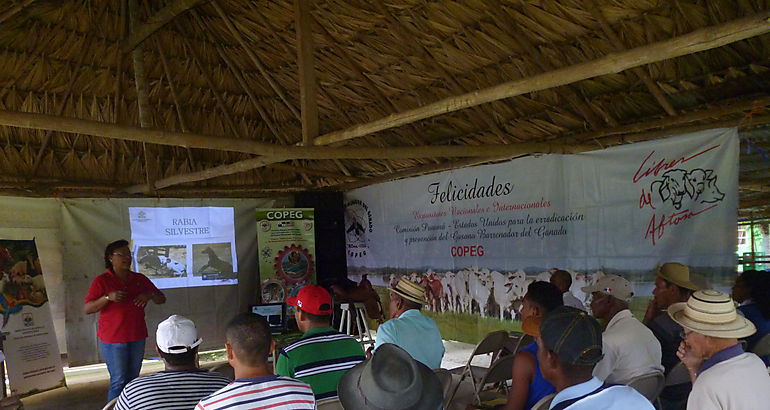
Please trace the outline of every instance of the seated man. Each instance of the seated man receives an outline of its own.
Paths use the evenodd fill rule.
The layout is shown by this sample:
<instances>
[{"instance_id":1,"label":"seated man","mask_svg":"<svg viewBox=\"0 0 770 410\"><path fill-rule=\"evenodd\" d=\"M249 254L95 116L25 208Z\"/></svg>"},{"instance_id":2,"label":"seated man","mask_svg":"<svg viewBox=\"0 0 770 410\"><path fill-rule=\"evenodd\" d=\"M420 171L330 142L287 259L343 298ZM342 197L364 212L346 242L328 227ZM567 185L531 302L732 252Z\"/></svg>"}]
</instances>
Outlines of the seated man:
<instances>
[{"instance_id":1,"label":"seated man","mask_svg":"<svg viewBox=\"0 0 770 410\"><path fill-rule=\"evenodd\" d=\"M583 287L582 291L592 294L591 309L595 317L606 321L607 325L602 335L604 356L594 369L594 376L608 383L618 383L625 384L635 377L657 372L664 372L661 363L661 348L660 344L651 331L633 316L628 305L633 295L631 284L625 279L616 275L606 275L598 280L593 286Z\"/></svg>"},{"instance_id":2,"label":"seated man","mask_svg":"<svg viewBox=\"0 0 770 410\"><path fill-rule=\"evenodd\" d=\"M442 408L443 392L439 378L433 371L423 364L415 360L404 350L392 344L383 344L373 357L355 366L341 378L339 388L339 396L340 402L345 409L364 410L364 409L395 410L434 410Z\"/></svg>"},{"instance_id":3,"label":"seated man","mask_svg":"<svg viewBox=\"0 0 770 410\"><path fill-rule=\"evenodd\" d=\"M315 393L316 400L337 397L337 386L341 377L351 368L366 358L360 343L350 336L339 332L330 327L332 307L330 294L322 287L315 285L305 285L296 297L287 298L287 304L298 307L295 311L295 320L300 331L304 332L302 337L281 350L277 360L275 371L278 375L296 378L309 384Z\"/></svg>"},{"instance_id":4,"label":"seated man","mask_svg":"<svg viewBox=\"0 0 770 410\"><path fill-rule=\"evenodd\" d=\"M643 396L631 387L606 383L592 376L594 365L601 360L603 347L601 328L598 322L586 313L574 308L564 306L554 310L544 318L538 330L540 334L535 338L538 345L538 359L543 376L555 386L557 392L550 404L550 410L654 410L653 405Z\"/></svg>"},{"instance_id":5,"label":"seated man","mask_svg":"<svg viewBox=\"0 0 770 410\"><path fill-rule=\"evenodd\" d=\"M203 398L229 384L230 380L221 374L208 372L198 367L198 347L202 341L197 335L196 327L192 321L179 315L173 315L159 324L156 333L156 346L158 353L164 361L165 371L135 379L122 390L115 408L119 410L182 409L191 409Z\"/></svg>"},{"instance_id":6,"label":"seated man","mask_svg":"<svg viewBox=\"0 0 770 410\"><path fill-rule=\"evenodd\" d=\"M268 356L275 346L271 336L269 327L264 317L253 313L241 313L233 318L226 327L226 350L228 361L234 370L235 379L232 383L200 401L195 408L199 410L216 410L220 409L239 410L266 408L309 410L315 409L315 399L311 387L305 383L291 378L273 375L272 367L268 362Z\"/></svg>"},{"instance_id":7,"label":"seated man","mask_svg":"<svg viewBox=\"0 0 770 410\"><path fill-rule=\"evenodd\" d=\"M662 356L661 361L667 375L680 361L676 355L681 341L682 327L673 320L665 311L674 303L686 302L690 296L699 287L690 278L690 272L688 267L682 264L670 262L660 266L653 291L653 298L649 303L643 322L650 329L661 345ZM664 410L683 408L691 389L690 382L665 387L659 398Z\"/></svg>"},{"instance_id":8,"label":"seated man","mask_svg":"<svg viewBox=\"0 0 770 410\"><path fill-rule=\"evenodd\" d=\"M394 288L390 288L391 294L389 309L391 319L378 327L374 349L375 355L377 349L385 343L391 343L400 347L408 353L416 360L426 365L431 369L441 368L441 361L445 351L439 329L434 321L420 313L420 309L426 302L424 298L424 288L402 277Z\"/></svg>"},{"instance_id":9,"label":"seated man","mask_svg":"<svg viewBox=\"0 0 770 410\"><path fill-rule=\"evenodd\" d=\"M582 301L581 301L571 293L570 288L572 285L572 277L569 272L562 270L557 270L550 276L550 283L554 284L561 292L563 296L563 306L570 306L585 311L585 306Z\"/></svg>"},{"instance_id":10,"label":"seated man","mask_svg":"<svg viewBox=\"0 0 770 410\"><path fill-rule=\"evenodd\" d=\"M745 353L738 339L752 335L756 330L753 324L745 318L737 314L732 299L724 293L713 290L696 291L685 303L676 303L669 307L668 314L684 328L684 336L677 355L686 366L693 384L692 390L687 401L687 410L733 410L766 409L770 404L770 377L762 360L752 353Z\"/></svg>"}]
</instances>

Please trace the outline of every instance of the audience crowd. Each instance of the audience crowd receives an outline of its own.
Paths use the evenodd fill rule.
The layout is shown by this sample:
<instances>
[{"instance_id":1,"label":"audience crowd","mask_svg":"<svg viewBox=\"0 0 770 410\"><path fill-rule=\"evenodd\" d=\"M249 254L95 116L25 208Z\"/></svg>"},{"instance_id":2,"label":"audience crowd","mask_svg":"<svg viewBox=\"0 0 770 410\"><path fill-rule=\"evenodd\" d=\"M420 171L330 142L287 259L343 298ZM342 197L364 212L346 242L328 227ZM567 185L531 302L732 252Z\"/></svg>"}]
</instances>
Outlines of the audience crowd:
<instances>
[{"instance_id":1,"label":"audience crowd","mask_svg":"<svg viewBox=\"0 0 770 410\"><path fill-rule=\"evenodd\" d=\"M686 265L668 262L659 267L651 297L642 321L635 318L628 306L635 292L627 278L607 274L581 290L591 296L586 306L570 292L571 273L557 269L549 282L530 282L521 304L522 331L534 341L515 350L506 402L494 408L569 410L659 409L666 410L750 410L770 408L770 379L766 359L750 352L768 342L770 330L770 274L749 270L737 276L732 295L703 287ZM294 318L303 336L277 351L267 320L253 313L238 314L227 324L225 334L227 359L235 379L199 369L198 349L201 343L193 321L174 314L157 326L156 348L166 367L163 372L134 379L121 390L116 409L195 409L202 410L281 409L315 409L318 403L333 400L346 409L442 409L448 389L437 376L445 351L438 325L420 310L427 304L423 287L402 277L390 290L389 320L379 326L375 343L366 353L356 339L331 327L333 304L329 292L321 286L307 285L286 303L296 308ZM640 380L654 380L658 390L641 387ZM453 408L462 408L468 403L453 403ZM275 350L275 366L268 359ZM473 403L484 409L495 405Z\"/></svg>"}]
</instances>

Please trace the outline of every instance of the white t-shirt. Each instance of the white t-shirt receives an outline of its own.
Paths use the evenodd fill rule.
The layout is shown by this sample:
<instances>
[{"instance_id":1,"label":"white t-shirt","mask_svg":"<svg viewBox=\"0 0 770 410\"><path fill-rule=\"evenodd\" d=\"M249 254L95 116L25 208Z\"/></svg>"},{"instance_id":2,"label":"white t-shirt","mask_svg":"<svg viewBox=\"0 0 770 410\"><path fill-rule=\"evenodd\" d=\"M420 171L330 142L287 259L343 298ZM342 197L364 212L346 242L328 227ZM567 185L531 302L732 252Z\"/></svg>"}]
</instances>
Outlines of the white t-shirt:
<instances>
[{"instance_id":1,"label":"white t-shirt","mask_svg":"<svg viewBox=\"0 0 770 410\"><path fill-rule=\"evenodd\" d=\"M630 310L626 309L619 312L611 319L602 335L604 358L594 367L593 375L598 378L608 383L626 384L635 377L653 373L657 371L662 372L664 368L661 364L661 348L660 344L651 331L633 316Z\"/></svg>"},{"instance_id":2,"label":"white t-shirt","mask_svg":"<svg viewBox=\"0 0 770 410\"><path fill-rule=\"evenodd\" d=\"M770 376L762 360L752 353L744 353L730 359L716 364L699 375L694 384L687 403L687 410L754 410L770 408Z\"/></svg>"}]
</instances>

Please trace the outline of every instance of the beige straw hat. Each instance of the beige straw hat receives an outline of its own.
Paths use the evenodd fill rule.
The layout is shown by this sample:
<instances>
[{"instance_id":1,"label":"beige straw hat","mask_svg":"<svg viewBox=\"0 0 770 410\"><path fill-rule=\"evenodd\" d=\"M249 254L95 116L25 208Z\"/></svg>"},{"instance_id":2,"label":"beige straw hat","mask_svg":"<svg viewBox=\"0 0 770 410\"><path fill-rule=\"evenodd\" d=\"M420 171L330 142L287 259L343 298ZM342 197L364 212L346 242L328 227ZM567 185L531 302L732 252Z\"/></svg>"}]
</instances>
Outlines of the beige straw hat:
<instances>
[{"instance_id":1,"label":"beige straw hat","mask_svg":"<svg viewBox=\"0 0 770 410\"><path fill-rule=\"evenodd\" d=\"M715 290L701 290L696 292L685 302L672 304L668 309L668 313L673 320L689 330L708 336L720 338L741 338L749 336L757 332L754 324L742 316L737 314L733 300L725 293Z\"/></svg>"},{"instance_id":2,"label":"beige straw hat","mask_svg":"<svg viewBox=\"0 0 770 410\"><path fill-rule=\"evenodd\" d=\"M669 262L662 265L658 268L658 276L667 281L681 287L695 291L701 288L691 280L690 273L688 266L674 262Z\"/></svg>"},{"instance_id":3,"label":"beige straw hat","mask_svg":"<svg viewBox=\"0 0 770 410\"><path fill-rule=\"evenodd\" d=\"M404 298L419 304L423 305L427 304L425 297L425 292L424 288L419 285L404 278L400 278L398 282L394 288L390 288L389 291L396 293L400 296Z\"/></svg>"}]
</instances>

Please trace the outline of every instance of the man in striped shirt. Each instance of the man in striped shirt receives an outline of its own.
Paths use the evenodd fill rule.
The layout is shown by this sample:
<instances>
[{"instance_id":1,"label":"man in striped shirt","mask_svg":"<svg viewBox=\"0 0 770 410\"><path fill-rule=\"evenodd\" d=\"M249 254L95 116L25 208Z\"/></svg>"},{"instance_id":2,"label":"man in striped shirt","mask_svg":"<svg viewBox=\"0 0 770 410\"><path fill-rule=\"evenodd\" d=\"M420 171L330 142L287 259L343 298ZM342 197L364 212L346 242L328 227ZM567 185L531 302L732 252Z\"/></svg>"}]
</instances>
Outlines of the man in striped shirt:
<instances>
[{"instance_id":1,"label":"man in striped shirt","mask_svg":"<svg viewBox=\"0 0 770 410\"><path fill-rule=\"evenodd\" d=\"M171 410L190 410L203 398L229 384L230 380L217 373L211 373L199 368L197 359L198 347L202 340L198 338L194 323L188 319L177 315L173 315L159 324L156 334L157 351L165 363L165 371L133 380L122 390L115 408L119 410L148 410L152 409Z\"/></svg>"},{"instance_id":2,"label":"man in striped shirt","mask_svg":"<svg viewBox=\"0 0 770 410\"><path fill-rule=\"evenodd\" d=\"M341 377L351 368L366 358L360 343L348 335L340 333L329 326L332 309L330 294L322 287L315 285L306 285L301 289L296 297L288 298L287 303L296 307L295 317L299 330L305 332L301 338L281 350L275 369L276 373L283 376L293 377L310 384L317 400L337 397L337 386Z\"/></svg>"},{"instance_id":3,"label":"man in striped shirt","mask_svg":"<svg viewBox=\"0 0 770 410\"><path fill-rule=\"evenodd\" d=\"M275 348L267 322L264 317L251 313L241 313L233 318L228 324L226 330L226 348L228 361L234 369L235 381L199 402L195 409L200 410L238 410L264 409L315 410L315 399L311 387L304 382L286 377L275 376L267 361L269 353Z\"/></svg>"}]
</instances>

